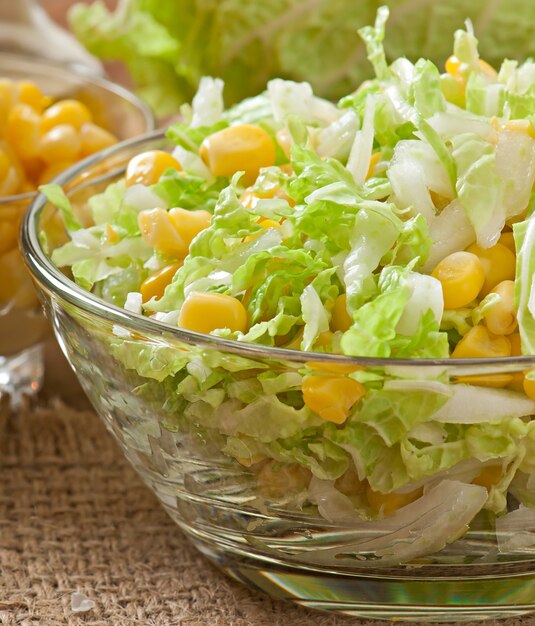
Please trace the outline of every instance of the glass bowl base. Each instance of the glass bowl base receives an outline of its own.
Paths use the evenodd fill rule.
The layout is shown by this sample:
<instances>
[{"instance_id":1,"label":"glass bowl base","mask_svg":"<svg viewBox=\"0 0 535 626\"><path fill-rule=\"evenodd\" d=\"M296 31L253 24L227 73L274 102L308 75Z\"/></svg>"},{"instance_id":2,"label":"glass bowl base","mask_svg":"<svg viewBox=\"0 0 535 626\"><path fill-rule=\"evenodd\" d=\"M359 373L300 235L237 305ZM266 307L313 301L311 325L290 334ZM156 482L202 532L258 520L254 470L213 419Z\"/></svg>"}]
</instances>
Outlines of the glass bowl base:
<instances>
[{"instance_id":1,"label":"glass bowl base","mask_svg":"<svg viewBox=\"0 0 535 626\"><path fill-rule=\"evenodd\" d=\"M41 344L37 344L16 354L8 356L0 356L0 395L7 394L9 397L11 406L16 407L21 404L23 396L31 396L37 393L40 389L42 385L44 373L44 364L43 349Z\"/></svg>"},{"instance_id":2,"label":"glass bowl base","mask_svg":"<svg viewBox=\"0 0 535 626\"><path fill-rule=\"evenodd\" d=\"M535 612L535 573L512 574L493 578L489 576L433 578L383 575L348 574L340 573L332 574L261 561L233 551L223 546L204 542L184 529L195 546L200 551L229 576L251 588L259 590L274 598L293 602L303 607L366 619L411 622L462 622L521 617Z\"/></svg>"}]
</instances>

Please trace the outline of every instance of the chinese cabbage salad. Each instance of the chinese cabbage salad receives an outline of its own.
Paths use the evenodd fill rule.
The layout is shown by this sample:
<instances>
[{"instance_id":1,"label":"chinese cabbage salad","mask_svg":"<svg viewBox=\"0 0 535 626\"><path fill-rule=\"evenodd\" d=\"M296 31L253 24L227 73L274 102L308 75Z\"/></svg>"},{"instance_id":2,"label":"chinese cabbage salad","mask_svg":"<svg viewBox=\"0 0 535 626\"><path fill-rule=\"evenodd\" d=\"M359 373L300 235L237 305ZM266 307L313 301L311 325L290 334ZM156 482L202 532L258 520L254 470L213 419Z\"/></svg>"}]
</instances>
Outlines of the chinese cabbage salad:
<instances>
[{"instance_id":1,"label":"chinese cabbage salad","mask_svg":"<svg viewBox=\"0 0 535 626\"><path fill-rule=\"evenodd\" d=\"M535 233L533 184L535 176L535 62L505 60L497 72L481 58L470 22L455 34L453 52L442 71L427 59L386 61L383 45L388 9L379 9L375 25L360 30L376 76L336 103L317 97L309 84L273 79L265 92L225 110L223 81L205 76L183 118L166 131L173 149L141 153L129 162L125 176L88 201L92 224L87 226L60 187L48 185L42 190L61 212L70 241L52 251L52 262L69 270L78 285L111 304L168 325L233 341L238 348L250 344L315 354L277 369L243 355L192 347L184 351L142 343L120 329L107 340L112 358L137 376L139 400L174 407L171 429L217 443L217 452L254 478L254 506L310 511L331 523L370 530L365 541L353 543L353 551L371 553L375 562L401 563L438 551L465 533L476 516L505 515L510 507L535 507L535 376L519 357L535 354ZM330 560L331 554L318 548L301 558ZM464 359L486 359L486 370L469 369ZM320 355L355 357L341 362Z\"/></svg>"}]
</instances>

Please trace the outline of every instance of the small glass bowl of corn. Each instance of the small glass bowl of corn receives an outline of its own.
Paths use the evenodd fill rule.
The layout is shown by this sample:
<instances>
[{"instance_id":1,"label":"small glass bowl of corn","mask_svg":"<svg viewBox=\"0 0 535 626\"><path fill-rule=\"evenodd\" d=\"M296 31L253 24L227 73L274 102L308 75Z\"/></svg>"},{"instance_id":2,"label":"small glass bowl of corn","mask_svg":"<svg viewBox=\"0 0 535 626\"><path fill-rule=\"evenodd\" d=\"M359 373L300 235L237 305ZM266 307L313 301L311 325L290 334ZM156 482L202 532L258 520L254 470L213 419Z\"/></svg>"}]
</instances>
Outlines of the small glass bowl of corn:
<instances>
[{"instance_id":1,"label":"small glass bowl of corn","mask_svg":"<svg viewBox=\"0 0 535 626\"><path fill-rule=\"evenodd\" d=\"M41 342L47 332L47 326L29 275L26 271L18 247L19 226L25 211L40 185L46 183L78 161L124 139L141 134L154 129L154 119L149 109L129 91L104 79L31 58L2 52L0 58L0 395L7 392L15 405L24 394L34 394L41 387L44 370Z\"/></svg>"}]
</instances>

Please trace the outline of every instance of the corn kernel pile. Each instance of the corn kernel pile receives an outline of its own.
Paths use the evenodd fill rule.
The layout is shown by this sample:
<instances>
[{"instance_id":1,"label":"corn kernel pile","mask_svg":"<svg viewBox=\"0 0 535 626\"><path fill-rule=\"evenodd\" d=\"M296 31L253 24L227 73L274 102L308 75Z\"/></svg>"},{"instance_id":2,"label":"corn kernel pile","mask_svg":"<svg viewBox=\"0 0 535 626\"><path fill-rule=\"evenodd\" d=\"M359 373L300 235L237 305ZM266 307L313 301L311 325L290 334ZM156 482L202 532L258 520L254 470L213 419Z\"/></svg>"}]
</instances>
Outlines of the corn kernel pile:
<instances>
[{"instance_id":1,"label":"corn kernel pile","mask_svg":"<svg viewBox=\"0 0 535 626\"><path fill-rule=\"evenodd\" d=\"M85 104L73 99L67 99L54 102L42 92L38 85L29 81L16 82L8 79L0 79L0 276L0 305L9 302L22 308L35 305L36 299L17 249L18 228L28 202L18 201L1 204L2 198L34 191L80 159L116 143L117 137L94 123L92 113Z\"/></svg>"},{"instance_id":2,"label":"corn kernel pile","mask_svg":"<svg viewBox=\"0 0 535 626\"><path fill-rule=\"evenodd\" d=\"M78 160L116 143L117 139L114 135L94 123L92 113L84 103L72 99L60 100L53 103L35 83L27 81L16 82L3 78L0 82L0 197L32 191L39 185L47 182Z\"/></svg>"}]
</instances>

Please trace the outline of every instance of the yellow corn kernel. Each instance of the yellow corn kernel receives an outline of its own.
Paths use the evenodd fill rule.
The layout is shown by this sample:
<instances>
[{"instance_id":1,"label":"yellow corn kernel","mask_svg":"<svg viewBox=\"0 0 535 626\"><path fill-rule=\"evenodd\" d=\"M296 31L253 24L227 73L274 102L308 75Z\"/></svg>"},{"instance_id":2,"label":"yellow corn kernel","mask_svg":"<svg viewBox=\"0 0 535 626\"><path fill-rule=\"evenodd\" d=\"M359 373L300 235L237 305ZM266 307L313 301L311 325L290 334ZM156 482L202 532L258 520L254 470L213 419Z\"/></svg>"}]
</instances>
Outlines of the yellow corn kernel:
<instances>
[{"instance_id":1,"label":"yellow corn kernel","mask_svg":"<svg viewBox=\"0 0 535 626\"><path fill-rule=\"evenodd\" d=\"M261 465L258 472L257 481L259 490L262 495L269 498L280 498L288 495L297 493L306 489L312 477L311 472L307 469L297 464L282 464L275 461L269 461Z\"/></svg>"},{"instance_id":2,"label":"yellow corn kernel","mask_svg":"<svg viewBox=\"0 0 535 626\"><path fill-rule=\"evenodd\" d=\"M117 137L108 131L93 123L89 122L84 124L80 127L81 155L83 157L90 155L116 144L118 141Z\"/></svg>"},{"instance_id":3,"label":"yellow corn kernel","mask_svg":"<svg viewBox=\"0 0 535 626\"><path fill-rule=\"evenodd\" d=\"M381 513L386 516L411 503L418 499L423 494L423 489L419 488L413 491L406 493L384 493L373 490L368 484L366 491L368 502L371 508L377 513Z\"/></svg>"},{"instance_id":4,"label":"yellow corn kernel","mask_svg":"<svg viewBox=\"0 0 535 626\"><path fill-rule=\"evenodd\" d=\"M445 61L445 69L448 74L455 78L462 77L461 68L462 65L458 58L454 55L452 55Z\"/></svg>"},{"instance_id":5,"label":"yellow corn kernel","mask_svg":"<svg viewBox=\"0 0 535 626\"><path fill-rule=\"evenodd\" d=\"M0 181L0 197L4 197L17 194L20 192L21 185L23 181L21 179L16 168L11 165L6 172L4 176ZM5 211L2 207L0 211Z\"/></svg>"},{"instance_id":6,"label":"yellow corn kernel","mask_svg":"<svg viewBox=\"0 0 535 626\"><path fill-rule=\"evenodd\" d=\"M502 465L491 465L483 468L479 474L472 480L472 484L479 485L485 487L489 491L491 487L498 483L503 474Z\"/></svg>"},{"instance_id":7,"label":"yellow corn kernel","mask_svg":"<svg viewBox=\"0 0 535 626\"><path fill-rule=\"evenodd\" d=\"M485 281L485 276L481 262L477 256L468 252L459 251L451 254L440 261L432 272L432 276L440 281L443 290L444 304L445 309L456 309L467 305L477 297Z\"/></svg>"},{"instance_id":8,"label":"yellow corn kernel","mask_svg":"<svg viewBox=\"0 0 535 626\"><path fill-rule=\"evenodd\" d=\"M16 88L14 82L8 79L0 79L0 136L4 135L8 117L11 110L16 101Z\"/></svg>"},{"instance_id":9,"label":"yellow corn kernel","mask_svg":"<svg viewBox=\"0 0 535 626\"><path fill-rule=\"evenodd\" d=\"M40 185L45 184L49 182L61 173L73 165L73 161L60 161L49 164L43 169L38 178L38 184Z\"/></svg>"},{"instance_id":10,"label":"yellow corn kernel","mask_svg":"<svg viewBox=\"0 0 535 626\"><path fill-rule=\"evenodd\" d=\"M44 111L41 121L41 131L44 133L50 130L57 125L69 124L79 131L82 125L92 121L92 114L88 107L83 103L73 99L67 99L56 102Z\"/></svg>"},{"instance_id":11,"label":"yellow corn kernel","mask_svg":"<svg viewBox=\"0 0 535 626\"><path fill-rule=\"evenodd\" d=\"M508 337L511 347L511 356L522 356L521 343L521 338L519 333L515 332Z\"/></svg>"},{"instance_id":12,"label":"yellow corn kernel","mask_svg":"<svg viewBox=\"0 0 535 626\"><path fill-rule=\"evenodd\" d=\"M275 228L280 230L282 227L280 223L274 220L266 218L267 219L262 219L258 222L261 227L265 230L269 229L270 228Z\"/></svg>"},{"instance_id":13,"label":"yellow corn kernel","mask_svg":"<svg viewBox=\"0 0 535 626\"><path fill-rule=\"evenodd\" d=\"M182 263L175 263L162 268L143 282L140 287L143 303L147 302L153 298L160 299L163 295L167 286L172 282L173 278L178 270L182 265Z\"/></svg>"},{"instance_id":14,"label":"yellow corn kernel","mask_svg":"<svg viewBox=\"0 0 535 626\"><path fill-rule=\"evenodd\" d=\"M163 255L169 257L182 258L188 253L188 246L182 237L178 232L167 211L161 208L140 211L138 215L138 223L142 236L146 243Z\"/></svg>"},{"instance_id":15,"label":"yellow corn kernel","mask_svg":"<svg viewBox=\"0 0 535 626\"><path fill-rule=\"evenodd\" d=\"M49 99L45 96L37 84L29 81L20 81L17 85L18 101L31 107L38 113L42 113L45 106L49 103Z\"/></svg>"},{"instance_id":16,"label":"yellow corn kernel","mask_svg":"<svg viewBox=\"0 0 535 626\"><path fill-rule=\"evenodd\" d=\"M346 294L344 293L338 296L335 300L331 315L331 326L332 330L344 332L350 328L352 324L352 321L347 311L346 300Z\"/></svg>"},{"instance_id":17,"label":"yellow corn kernel","mask_svg":"<svg viewBox=\"0 0 535 626\"><path fill-rule=\"evenodd\" d=\"M45 162L49 164L60 161L76 161L80 153L81 145L80 137L77 131L72 125L66 124L60 124L51 129L42 136L40 142L40 156Z\"/></svg>"},{"instance_id":18,"label":"yellow corn kernel","mask_svg":"<svg viewBox=\"0 0 535 626\"><path fill-rule=\"evenodd\" d=\"M456 346L452 354L452 358L489 358L507 357L511 355L511 344L507 337L494 335L485 327L481 325L476 325L468 331Z\"/></svg>"},{"instance_id":19,"label":"yellow corn kernel","mask_svg":"<svg viewBox=\"0 0 535 626\"><path fill-rule=\"evenodd\" d=\"M502 232L498 242L499 243L507 248L514 254L516 254L516 247L514 239L514 235L512 231Z\"/></svg>"},{"instance_id":20,"label":"yellow corn kernel","mask_svg":"<svg viewBox=\"0 0 535 626\"><path fill-rule=\"evenodd\" d=\"M215 176L231 176L238 171L245 171L241 182L246 185L252 184L257 177L261 168L275 165L275 147L272 139L268 133L259 126L248 124L229 126L209 136L202 142L199 153L202 159L208 166Z\"/></svg>"},{"instance_id":21,"label":"yellow corn kernel","mask_svg":"<svg viewBox=\"0 0 535 626\"><path fill-rule=\"evenodd\" d=\"M247 325L247 313L242 303L234 297L225 294L193 292L189 294L181 308L178 321L178 326L193 331L208 334L214 330L226 328L232 331L245 332Z\"/></svg>"},{"instance_id":22,"label":"yellow corn kernel","mask_svg":"<svg viewBox=\"0 0 535 626\"><path fill-rule=\"evenodd\" d=\"M16 155L22 159L29 159L38 156L40 145L40 117L30 106L23 104L17 104L12 108L7 120L6 137Z\"/></svg>"},{"instance_id":23,"label":"yellow corn kernel","mask_svg":"<svg viewBox=\"0 0 535 626\"><path fill-rule=\"evenodd\" d=\"M317 338L314 344L314 349L323 348L329 348L332 343L334 335L331 331L325 331L320 333Z\"/></svg>"},{"instance_id":24,"label":"yellow corn kernel","mask_svg":"<svg viewBox=\"0 0 535 626\"><path fill-rule=\"evenodd\" d=\"M365 394L365 387L356 380L340 376L321 376L312 375L304 379L302 386L303 400L306 405L323 419L338 424L343 424L349 415L351 409Z\"/></svg>"},{"instance_id":25,"label":"yellow corn kernel","mask_svg":"<svg viewBox=\"0 0 535 626\"><path fill-rule=\"evenodd\" d=\"M465 81L464 69L468 67L461 62L455 55L451 55L446 61L445 66L446 72L451 76L457 80ZM485 61L480 59L479 64L481 71L489 78L495 80L497 76L496 70L489 64Z\"/></svg>"},{"instance_id":26,"label":"yellow corn kernel","mask_svg":"<svg viewBox=\"0 0 535 626\"><path fill-rule=\"evenodd\" d=\"M22 181L17 170L14 166L9 156L5 150L0 149L0 197L12 195L18 192ZM0 208L0 220L4 216L5 208Z\"/></svg>"},{"instance_id":27,"label":"yellow corn kernel","mask_svg":"<svg viewBox=\"0 0 535 626\"><path fill-rule=\"evenodd\" d=\"M211 219L211 215L208 211L202 210L193 210L189 211L181 208L174 208L169 211L169 217L176 230L186 245L188 250L191 243L195 236L210 225Z\"/></svg>"},{"instance_id":28,"label":"yellow corn kernel","mask_svg":"<svg viewBox=\"0 0 535 626\"><path fill-rule=\"evenodd\" d=\"M514 253L503 244L498 243L489 248L484 249L474 244L467 248L467 252L474 254L479 258L484 272L485 278L481 293L482 297L486 296L495 285L505 280L514 280L516 268L516 258Z\"/></svg>"},{"instance_id":29,"label":"yellow corn kernel","mask_svg":"<svg viewBox=\"0 0 535 626\"><path fill-rule=\"evenodd\" d=\"M118 233L113 226L108 223L106 223L105 228L105 233L106 243L112 245L116 243L120 240L120 237Z\"/></svg>"},{"instance_id":30,"label":"yellow corn kernel","mask_svg":"<svg viewBox=\"0 0 535 626\"><path fill-rule=\"evenodd\" d=\"M507 131L516 132L520 132L528 135L533 138L535 138L535 130L529 119L516 119L514 120L510 120L506 122L502 125L502 129Z\"/></svg>"},{"instance_id":31,"label":"yellow corn kernel","mask_svg":"<svg viewBox=\"0 0 535 626\"><path fill-rule=\"evenodd\" d=\"M159 150L153 150L142 153L131 159L127 167L126 174L126 185L131 186L135 184L142 184L148 186L155 184L166 170L173 169L177 171L181 171L182 167L177 159L167 152Z\"/></svg>"},{"instance_id":32,"label":"yellow corn kernel","mask_svg":"<svg viewBox=\"0 0 535 626\"><path fill-rule=\"evenodd\" d=\"M17 247L18 227L18 222L3 220L0 223L0 257L10 251Z\"/></svg>"},{"instance_id":33,"label":"yellow corn kernel","mask_svg":"<svg viewBox=\"0 0 535 626\"><path fill-rule=\"evenodd\" d=\"M523 388L526 395L530 398L535 400L535 380L527 379L529 378L524 377L523 384Z\"/></svg>"},{"instance_id":34,"label":"yellow corn kernel","mask_svg":"<svg viewBox=\"0 0 535 626\"><path fill-rule=\"evenodd\" d=\"M501 300L486 312L484 320L489 331L497 335L509 335L515 331L518 326L515 313L514 298L514 281L510 280L506 280L495 286L490 293L496 293L500 296Z\"/></svg>"},{"instance_id":35,"label":"yellow corn kernel","mask_svg":"<svg viewBox=\"0 0 535 626\"><path fill-rule=\"evenodd\" d=\"M374 169L377 164L380 161L382 154L380 151L372 154L366 176L366 180L370 178L373 174Z\"/></svg>"},{"instance_id":36,"label":"yellow corn kernel","mask_svg":"<svg viewBox=\"0 0 535 626\"><path fill-rule=\"evenodd\" d=\"M275 228L280 230L282 227L280 223L270 219L260 219L257 223L265 230L271 228ZM248 242L253 240L260 235L262 231L261 231L253 235L246 236L243 240L244 242Z\"/></svg>"}]
</instances>

